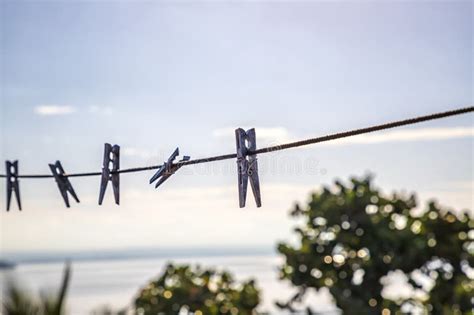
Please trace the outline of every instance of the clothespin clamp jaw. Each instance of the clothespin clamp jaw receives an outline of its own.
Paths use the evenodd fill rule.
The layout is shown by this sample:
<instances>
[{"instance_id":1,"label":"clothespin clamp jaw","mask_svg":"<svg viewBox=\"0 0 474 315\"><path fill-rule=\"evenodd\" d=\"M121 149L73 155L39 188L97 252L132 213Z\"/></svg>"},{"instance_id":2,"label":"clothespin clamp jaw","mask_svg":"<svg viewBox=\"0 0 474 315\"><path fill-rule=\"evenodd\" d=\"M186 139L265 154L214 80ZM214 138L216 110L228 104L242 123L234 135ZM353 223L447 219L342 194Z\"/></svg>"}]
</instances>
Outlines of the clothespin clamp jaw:
<instances>
[{"instance_id":1,"label":"clothespin clamp jaw","mask_svg":"<svg viewBox=\"0 0 474 315\"><path fill-rule=\"evenodd\" d=\"M112 145L108 143L105 143L103 165L101 181L100 188L99 201L99 205L102 205L106 189L109 181L111 181L114 194L115 203L119 206L120 200L119 190L120 186L120 178L118 172L120 168L120 145Z\"/></svg>"},{"instance_id":2,"label":"clothespin clamp jaw","mask_svg":"<svg viewBox=\"0 0 474 315\"><path fill-rule=\"evenodd\" d=\"M248 183L249 179L257 207L261 207L261 202L260 187L258 173L257 155L249 155L249 152L252 152L256 150L256 134L253 128L246 131L241 128L235 129L237 156L238 174L239 204L240 208L245 207Z\"/></svg>"},{"instance_id":3,"label":"clothespin clamp jaw","mask_svg":"<svg viewBox=\"0 0 474 315\"><path fill-rule=\"evenodd\" d=\"M60 162L61 161L57 161L53 164L48 164L58 186L60 192L65 203L68 209L70 205L68 197L68 191L77 203L80 202L67 176L65 176L65 172Z\"/></svg>"},{"instance_id":4,"label":"clothespin clamp jaw","mask_svg":"<svg viewBox=\"0 0 474 315\"><path fill-rule=\"evenodd\" d=\"M151 185L154 181L158 180L156 184L155 183L155 188L157 188L180 168L182 167L182 163L181 165L180 162L184 162L190 160L190 156L183 156L183 157L177 164L173 162L179 154L179 148L176 148L175 150L168 159L166 163L165 161L163 164L158 170L151 178L149 182Z\"/></svg>"},{"instance_id":5,"label":"clothespin clamp jaw","mask_svg":"<svg viewBox=\"0 0 474 315\"><path fill-rule=\"evenodd\" d=\"M18 160L16 160L12 162L10 161L6 161L6 178L7 184L6 182L7 190L7 211L10 211L11 198L13 192L17 201L18 208L20 211L22 210L21 203L19 186L18 175Z\"/></svg>"}]
</instances>

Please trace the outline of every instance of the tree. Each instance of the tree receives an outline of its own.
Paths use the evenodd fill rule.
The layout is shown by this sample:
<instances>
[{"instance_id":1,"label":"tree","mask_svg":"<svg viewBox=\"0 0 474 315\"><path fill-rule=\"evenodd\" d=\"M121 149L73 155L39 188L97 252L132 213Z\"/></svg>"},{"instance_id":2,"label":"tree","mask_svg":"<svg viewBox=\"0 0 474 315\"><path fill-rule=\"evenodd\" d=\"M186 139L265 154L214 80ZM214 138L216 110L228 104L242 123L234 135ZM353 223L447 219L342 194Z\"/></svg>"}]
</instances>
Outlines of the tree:
<instances>
[{"instance_id":1,"label":"tree","mask_svg":"<svg viewBox=\"0 0 474 315\"><path fill-rule=\"evenodd\" d=\"M3 305L3 310L6 315L60 315L64 314L64 304L71 274L71 268L70 263L66 263L64 270L61 286L57 296L44 293L40 294L40 300L36 299L13 283L9 283L4 297L5 301Z\"/></svg>"},{"instance_id":2,"label":"tree","mask_svg":"<svg viewBox=\"0 0 474 315\"><path fill-rule=\"evenodd\" d=\"M298 289L298 293L286 303L277 303L281 308L292 309L309 288L319 289L328 288L339 308L346 314L396 314L416 309L435 314L473 314L473 304L471 299L474 293L473 269L474 259L474 219L465 211L457 216L449 210L441 208L431 201L424 212L417 213L415 195L405 196L394 194L390 197L384 196L372 186L372 178L370 176L360 179L353 178L347 186L337 181L334 187L325 187L322 191L313 193L307 207L295 206L291 215L305 219L295 230L299 238L299 245L279 244L278 250L287 260L281 268L281 278L290 280ZM388 274L393 271L404 272L414 293L408 297L391 300L382 293Z\"/></svg>"},{"instance_id":3,"label":"tree","mask_svg":"<svg viewBox=\"0 0 474 315\"><path fill-rule=\"evenodd\" d=\"M199 267L195 268L186 265L182 266L176 266L169 264L162 275L158 279L151 282L141 289L135 301L135 310L137 314L149 315L164 314L168 315L179 314L184 311L191 314L200 315L236 314L245 315L256 314L256 308L260 301L260 293L252 279L239 285L233 279L229 273L212 270L204 270Z\"/></svg>"}]
</instances>

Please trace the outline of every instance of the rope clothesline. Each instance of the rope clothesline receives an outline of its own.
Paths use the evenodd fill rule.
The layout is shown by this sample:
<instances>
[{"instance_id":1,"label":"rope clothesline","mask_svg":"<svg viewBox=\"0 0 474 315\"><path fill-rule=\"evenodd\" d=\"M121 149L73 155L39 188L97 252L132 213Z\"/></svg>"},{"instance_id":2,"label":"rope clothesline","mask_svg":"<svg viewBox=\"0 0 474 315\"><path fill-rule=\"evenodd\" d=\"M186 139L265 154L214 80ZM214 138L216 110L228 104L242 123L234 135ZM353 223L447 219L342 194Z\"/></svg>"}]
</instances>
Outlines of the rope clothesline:
<instances>
[{"instance_id":1,"label":"rope clothesline","mask_svg":"<svg viewBox=\"0 0 474 315\"><path fill-rule=\"evenodd\" d=\"M385 130L408 125L464 114L474 111L474 106L472 106L441 112L395 121L363 128L331 134L284 144L261 148L253 151L249 151L247 155L253 155L269 153L276 151L284 150L308 145L331 141L338 139ZM192 159L175 163L177 166L184 166L237 158L237 153L230 153L211 157L196 159ZM146 171L158 169L163 165L148 166L122 169L115 171L111 171L112 174L121 173L129 173ZM64 177L74 177L101 176L102 172L97 172L75 173L64 174ZM27 174L23 175L19 174L17 178L51 178L55 176L49 174ZM0 174L0 177L6 177L6 174Z\"/></svg>"}]
</instances>

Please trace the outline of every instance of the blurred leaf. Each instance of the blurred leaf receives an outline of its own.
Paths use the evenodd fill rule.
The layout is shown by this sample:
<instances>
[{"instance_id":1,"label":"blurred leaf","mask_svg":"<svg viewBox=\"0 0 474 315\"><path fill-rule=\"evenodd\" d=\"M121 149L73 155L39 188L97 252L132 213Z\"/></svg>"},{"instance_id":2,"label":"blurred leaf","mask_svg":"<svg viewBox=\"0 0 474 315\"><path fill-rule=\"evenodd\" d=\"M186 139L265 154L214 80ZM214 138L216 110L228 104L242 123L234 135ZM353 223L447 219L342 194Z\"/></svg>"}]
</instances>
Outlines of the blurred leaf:
<instances>
[{"instance_id":1,"label":"blurred leaf","mask_svg":"<svg viewBox=\"0 0 474 315\"><path fill-rule=\"evenodd\" d=\"M372 177L368 176L360 179L352 178L347 186L338 180L333 187L325 187L319 192L312 193L310 201L307 206L296 206L292 213L304 218L304 223L294 229L300 243L296 246L285 244L278 244L278 251L285 256L286 262L280 268L281 276L299 288L329 289L338 307L346 314L381 314L385 308L393 314L400 311L402 307L422 308L424 312L436 314L468 314L473 308L474 285L472 267L474 251L473 231L474 221L467 211L457 216L447 209L441 209L433 202L428 203L427 210L417 216L413 215L416 204L415 195L393 194L392 198L382 195L372 184ZM413 288L423 292L428 298L424 299L414 296L396 301L389 300L382 296L383 285L380 280L389 273L396 270L404 272ZM419 271L432 280L433 287L430 289L418 282L418 278L413 278L413 271ZM286 302L277 302L278 307L292 311L297 300L293 298Z\"/></svg>"},{"instance_id":2,"label":"blurred leaf","mask_svg":"<svg viewBox=\"0 0 474 315\"><path fill-rule=\"evenodd\" d=\"M230 273L213 270L204 270L199 267L193 268L187 265L177 266L169 264L162 275L142 288L135 300L135 310L137 314L150 315L162 314L167 315L187 313L198 315L238 314L245 315L256 314L256 309L260 301L260 292L256 287L254 281L250 280L239 284L234 281Z\"/></svg>"},{"instance_id":3,"label":"blurred leaf","mask_svg":"<svg viewBox=\"0 0 474 315\"><path fill-rule=\"evenodd\" d=\"M66 263L63 275L63 278L60 290L58 296L42 293L39 299L36 298L23 289L19 288L18 285L12 282L7 285L7 289L4 295L5 302L4 303L3 308L5 315L60 315L65 314L64 310L64 305L71 272L71 268L70 263Z\"/></svg>"}]
</instances>

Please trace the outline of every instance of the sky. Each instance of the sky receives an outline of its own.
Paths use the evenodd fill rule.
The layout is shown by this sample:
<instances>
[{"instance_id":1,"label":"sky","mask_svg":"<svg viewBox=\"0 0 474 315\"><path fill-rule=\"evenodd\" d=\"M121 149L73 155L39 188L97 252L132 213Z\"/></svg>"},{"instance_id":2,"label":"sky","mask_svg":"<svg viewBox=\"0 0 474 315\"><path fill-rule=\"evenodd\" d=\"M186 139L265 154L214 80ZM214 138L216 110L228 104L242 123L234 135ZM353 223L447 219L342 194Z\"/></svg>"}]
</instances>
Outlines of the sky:
<instances>
[{"instance_id":1,"label":"sky","mask_svg":"<svg viewBox=\"0 0 474 315\"><path fill-rule=\"evenodd\" d=\"M197 158L235 152L234 128L256 128L257 146L261 147L455 108L473 105L472 1L318 1L294 2L96 1L1 1L0 6L1 42L0 159L19 160L20 173L49 174L48 164L60 159L67 173L101 170L104 142L121 145L121 168L161 164L178 146L182 154ZM260 178L263 206L257 209L249 189L246 208L239 209L236 162L229 160L183 168L157 190L147 183L154 171L121 175L121 206L116 206L109 186L103 206L97 205L100 177L71 178L81 202L66 209L53 179L24 179L19 183L24 211L17 211L15 205L7 214L5 193L0 194L0 250L4 252L108 250L129 248L274 247L278 241L290 240L295 221L287 215L296 202L305 203L311 191L351 177L374 173L376 185L387 195L395 191L416 192L422 208L431 197L453 210L473 209L473 114L469 114L379 133L259 156ZM0 181L0 190L5 191L5 182Z\"/></svg>"}]
</instances>

